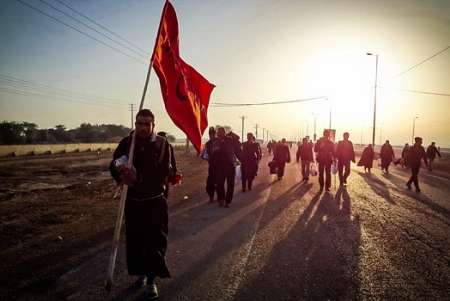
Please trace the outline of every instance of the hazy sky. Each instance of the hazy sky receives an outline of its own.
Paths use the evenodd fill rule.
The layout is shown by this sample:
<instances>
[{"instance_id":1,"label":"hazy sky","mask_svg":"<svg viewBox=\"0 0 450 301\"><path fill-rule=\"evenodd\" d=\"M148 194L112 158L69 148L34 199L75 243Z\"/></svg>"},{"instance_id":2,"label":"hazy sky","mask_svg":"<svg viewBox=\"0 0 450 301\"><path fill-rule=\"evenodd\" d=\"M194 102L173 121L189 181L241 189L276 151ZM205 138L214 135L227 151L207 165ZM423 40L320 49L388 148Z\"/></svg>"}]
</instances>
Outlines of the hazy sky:
<instances>
[{"instance_id":1,"label":"hazy sky","mask_svg":"<svg viewBox=\"0 0 450 301\"><path fill-rule=\"evenodd\" d=\"M209 124L230 124L237 133L241 133L240 115L247 116L245 131L254 131L255 123L278 137L295 138L308 132L312 137L315 113L318 134L328 125L330 102L332 109L332 125L338 132L349 131L353 142L371 142L375 67L375 57L365 55L369 52L379 54L378 124L376 141L388 139L396 145L411 141L413 117L417 115L416 135L423 136L426 144L433 140L442 146L450 146L450 97L405 92L405 89L450 94L450 49L401 76L396 75L450 45L450 1L360 1L300 1L230 0L190 1L172 0L179 18L181 56L216 86L210 102L248 102L279 101L320 96L327 96L330 100L293 104L237 108L209 107ZM102 45L14 0L2 0L0 7L0 120L36 122L41 128L62 124L71 129L82 122L130 124L129 103L139 104L150 54L139 62ZM164 0L62 0L150 53L152 50ZM182 137L165 112L161 97L158 79L153 72L145 105L156 113L158 128ZM44 1L68 13L74 14L55 0L22 0L133 56L137 54L112 42L45 5ZM78 102L56 95L53 91L51 97L39 95L28 83L17 84L5 79L5 75L85 94Z\"/></svg>"}]
</instances>

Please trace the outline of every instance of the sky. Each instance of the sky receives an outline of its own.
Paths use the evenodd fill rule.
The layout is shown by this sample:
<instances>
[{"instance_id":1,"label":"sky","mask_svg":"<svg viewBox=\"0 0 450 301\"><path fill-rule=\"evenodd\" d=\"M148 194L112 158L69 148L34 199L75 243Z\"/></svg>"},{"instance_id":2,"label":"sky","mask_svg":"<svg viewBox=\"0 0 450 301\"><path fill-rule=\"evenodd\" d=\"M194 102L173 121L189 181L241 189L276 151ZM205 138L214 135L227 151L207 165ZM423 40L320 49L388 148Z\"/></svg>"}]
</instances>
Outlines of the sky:
<instances>
[{"instance_id":1,"label":"sky","mask_svg":"<svg viewBox=\"0 0 450 301\"><path fill-rule=\"evenodd\" d=\"M403 74L406 70L450 45L450 1L418 1L412 0L366 1L210 0L172 0L178 16L180 32L180 51L182 58L216 85L210 102L240 103L290 100L325 96L322 100L279 105L223 108L211 105L208 112L209 125L230 125L236 133L241 134L241 116L245 116L245 132L253 131L258 124L258 138L262 137L262 128L268 130L270 137L296 139L307 134L313 136L315 119L317 136L329 126L331 109L331 127L336 129L338 138L347 130L354 143L371 143L372 132L376 56L367 56L367 52L378 54L378 70L376 143L389 139L392 144L400 145L411 141L413 124L415 119L415 136L423 136L425 145L435 140L441 147L450 147L450 97L446 96L409 92L408 90L450 94L450 49ZM0 120L35 122L41 129L63 124L73 129L85 121L94 124L111 123L131 126L129 104L139 105L164 0L7 0L0 3ZM155 112L157 130L164 130L180 138L185 136L172 122L165 111L156 74L152 72L144 106ZM46 3L68 14L77 16L59 1L64 2L142 49L145 53L116 44L50 7ZM22 4L28 4L88 34L101 42L95 41ZM114 51L100 42L114 45ZM84 19L92 28L102 29ZM36 90L36 83L44 88Z\"/></svg>"}]
</instances>

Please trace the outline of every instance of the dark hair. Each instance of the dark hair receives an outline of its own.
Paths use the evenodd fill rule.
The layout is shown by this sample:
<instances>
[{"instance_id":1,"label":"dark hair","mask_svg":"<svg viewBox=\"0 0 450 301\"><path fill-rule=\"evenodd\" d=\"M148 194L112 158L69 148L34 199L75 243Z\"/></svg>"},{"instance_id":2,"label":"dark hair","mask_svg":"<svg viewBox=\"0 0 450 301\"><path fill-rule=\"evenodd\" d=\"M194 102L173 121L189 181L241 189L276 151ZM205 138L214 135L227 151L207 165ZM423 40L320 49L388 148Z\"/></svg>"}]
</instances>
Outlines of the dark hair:
<instances>
[{"instance_id":1,"label":"dark hair","mask_svg":"<svg viewBox=\"0 0 450 301\"><path fill-rule=\"evenodd\" d=\"M163 131L161 131L156 134L159 136L161 136L166 138L167 137L167 133Z\"/></svg>"},{"instance_id":2,"label":"dark hair","mask_svg":"<svg viewBox=\"0 0 450 301\"><path fill-rule=\"evenodd\" d=\"M153 121L155 120L154 114L150 111L152 110L147 109L143 109L139 111L136 116L136 120L139 117L150 117L154 120Z\"/></svg>"},{"instance_id":3,"label":"dark hair","mask_svg":"<svg viewBox=\"0 0 450 301\"><path fill-rule=\"evenodd\" d=\"M347 135L349 136L349 133L348 132L344 132L343 134L344 136Z\"/></svg>"},{"instance_id":4,"label":"dark hair","mask_svg":"<svg viewBox=\"0 0 450 301\"><path fill-rule=\"evenodd\" d=\"M210 127L209 128L209 134L215 134L216 133L216 129L212 126Z\"/></svg>"},{"instance_id":5,"label":"dark hair","mask_svg":"<svg viewBox=\"0 0 450 301\"><path fill-rule=\"evenodd\" d=\"M414 138L415 142L419 142L423 140L421 137L416 137Z\"/></svg>"}]
</instances>

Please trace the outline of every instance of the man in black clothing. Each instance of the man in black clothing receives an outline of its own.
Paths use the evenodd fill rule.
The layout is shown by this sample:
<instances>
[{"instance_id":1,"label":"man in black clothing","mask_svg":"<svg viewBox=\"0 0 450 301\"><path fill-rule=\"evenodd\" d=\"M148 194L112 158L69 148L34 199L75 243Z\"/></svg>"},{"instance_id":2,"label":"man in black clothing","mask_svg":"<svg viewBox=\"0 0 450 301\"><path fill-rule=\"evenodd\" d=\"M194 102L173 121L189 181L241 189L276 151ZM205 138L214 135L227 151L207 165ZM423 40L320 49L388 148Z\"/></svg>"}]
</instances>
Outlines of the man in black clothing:
<instances>
[{"instance_id":1,"label":"man in black clothing","mask_svg":"<svg viewBox=\"0 0 450 301\"><path fill-rule=\"evenodd\" d=\"M241 162L242 184L242 191L245 192L247 187L251 191L253 181L256 176L258 169L258 164L261 159L262 155L261 149L259 143L256 142L254 137L252 133L248 133L246 142L242 143Z\"/></svg>"},{"instance_id":2,"label":"man in black clothing","mask_svg":"<svg viewBox=\"0 0 450 301\"><path fill-rule=\"evenodd\" d=\"M330 139L330 130L324 130L323 137L318 140L315 145L314 150L317 154L316 159L319 165L319 178L320 190L322 191L325 185L326 191L330 191L331 185L331 166L335 158L334 143ZM325 184L324 182L324 172L325 174Z\"/></svg>"},{"instance_id":3,"label":"man in black clothing","mask_svg":"<svg viewBox=\"0 0 450 301\"><path fill-rule=\"evenodd\" d=\"M307 137L303 138L302 143L298 145L298 149L296 155L296 162L299 162L301 159L301 165L302 181L304 182L308 182L309 180L310 168L311 163L314 162L313 149L313 145L309 142Z\"/></svg>"},{"instance_id":4,"label":"man in black clothing","mask_svg":"<svg viewBox=\"0 0 450 301\"><path fill-rule=\"evenodd\" d=\"M211 163L214 167L215 180L219 205L224 207L228 207L232 200L234 192L236 158L240 158L240 147L239 136L231 132L226 135L224 127L219 127L217 131L217 137L212 144L210 156ZM226 193L224 186L226 181L227 185Z\"/></svg>"},{"instance_id":5,"label":"man in black clothing","mask_svg":"<svg viewBox=\"0 0 450 301\"><path fill-rule=\"evenodd\" d=\"M389 168L390 164L395 158L395 154L391 145L390 144L389 140L386 140L385 144L383 144L380 151L381 165L382 171L384 171L387 173L389 173Z\"/></svg>"},{"instance_id":6,"label":"man in black clothing","mask_svg":"<svg viewBox=\"0 0 450 301\"><path fill-rule=\"evenodd\" d=\"M432 142L431 145L429 145L426 151L427 157L429 161L428 162L428 169L431 173L432 169L432 165L437 154L441 159L441 155L435 145L435 142Z\"/></svg>"},{"instance_id":7,"label":"man in black clothing","mask_svg":"<svg viewBox=\"0 0 450 301\"><path fill-rule=\"evenodd\" d=\"M401 164L402 168L409 166L407 164L407 155L409 147L409 145L407 142L402 150L401 159Z\"/></svg>"},{"instance_id":8,"label":"man in black clothing","mask_svg":"<svg viewBox=\"0 0 450 301\"><path fill-rule=\"evenodd\" d=\"M349 133L345 132L343 135L344 140L339 141L337 146L336 153L336 157L338 161L338 169L340 184L342 186L347 186L347 179L350 173L350 169L351 161L355 163L355 155L353 145L351 141L349 141ZM345 174L344 170L345 167Z\"/></svg>"},{"instance_id":9,"label":"man in black clothing","mask_svg":"<svg viewBox=\"0 0 450 301\"><path fill-rule=\"evenodd\" d=\"M135 144L133 161L131 166L126 162L131 143L132 134L122 139L114 153L110 168L111 174L118 184L125 184L129 186L125 205L126 251L128 274L138 276L138 284L147 285L148 296L153 299L158 297L157 287L154 281L156 277L166 278L171 276L164 260L167 246L168 224L168 217L167 204L164 194L170 167L170 146L165 138L154 134L154 115L150 110L142 109L136 116Z\"/></svg>"},{"instance_id":10,"label":"man in black clothing","mask_svg":"<svg viewBox=\"0 0 450 301\"><path fill-rule=\"evenodd\" d=\"M285 138L284 138L280 141L282 142L277 143L274 149L274 155L273 159L277 164L277 172L278 180L281 180L284 174L285 164L290 162L291 160L290 155L290 151Z\"/></svg>"},{"instance_id":11,"label":"man in black clothing","mask_svg":"<svg viewBox=\"0 0 450 301\"><path fill-rule=\"evenodd\" d=\"M406 185L409 190L411 189L411 184L414 183L417 192L421 191L419 187L418 176L421 165L421 160L423 160L427 166L428 165L427 156L425 151L422 145L422 137L415 137L415 144L409 148L407 157L408 161L408 165L411 167L411 171L412 175Z\"/></svg>"},{"instance_id":12,"label":"man in black clothing","mask_svg":"<svg viewBox=\"0 0 450 301\"><path fill-rule=\"evenodd\" d=\"M212 147L214 142L216 138L216 131L214 127L210 127L209 130L209 140L206 142L204 150L201 155L202 159L207 160L208 162L208 174L206 184L206 191L209 196L209 199L210 203L214 202L214 196L216 189L215 177L215 172L220 167L215 167L211 159L210 160L210 156L212 152Z\"/></svg>"}]
</instances>

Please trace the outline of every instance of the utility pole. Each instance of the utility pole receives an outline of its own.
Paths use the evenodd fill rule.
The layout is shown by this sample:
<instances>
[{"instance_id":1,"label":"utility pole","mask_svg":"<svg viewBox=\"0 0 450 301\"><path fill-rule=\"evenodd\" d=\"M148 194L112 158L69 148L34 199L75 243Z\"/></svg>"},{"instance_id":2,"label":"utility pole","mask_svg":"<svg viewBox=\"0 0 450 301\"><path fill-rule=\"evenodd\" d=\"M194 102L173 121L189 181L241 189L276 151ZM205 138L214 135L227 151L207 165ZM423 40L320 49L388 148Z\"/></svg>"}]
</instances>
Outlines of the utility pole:
<instances>
[{"instance_id":1,"label":"utility pole","mask_svg":"<svg viewBox=\"0 0 450 301\"><path fill-rule=\"evenodd\" d=\"M134 104L130 103L129 106L130 106L131 118L131 128L133 131L134 127Z\"/></svg>"},{"instance_id":2,"label":"utility pole","mask_svg":"<svg viewBox=\"0 0 450 301\"><path fill-rule=\"evenodd\" d=\"M413 123L412 134L412 143L413 145L415 141L414 140L415 136L414 138L415 134L415 125L416 119L420 118L417 116L416 115L413 119Z\"/></svg>"},{"instance_id":3,"label":"utility pole","mask_svg":"<svg viewBox=\"0 0 450 301\"><path fill-rule=\"evenodd\" d=\"M263 134L263 139L262 137L263 143L264 145L265 132L265 128L262 128Z\"/></svg>"},{"instance_id":4,"label":"utility pole","mask_svg":"<svg viewBox=\"0 0 450 301\"><path fill-rule=\"evenodd\" d=\"M256 135L256 139L258 139L258 125L257 123L255 127L256 131L255 133Z\"/></svg>"},{"instance_id":5,"label":"utility pole","mask_svg":"<svg viewBox=\"0 0 450 301\"><path fill-rule=\"evenodd\" d=\"M313 139L315 143L316 140L316 116L314 113L314 130Z\"/></svg>"},{"instance_id":6,"label":"utility pole","mask_svg":"<svg viewBox=\"0 0 450 301\"><path fill-rule=\"evenodd\" d=\"M244 140L244 121L246 117L247 116L240 116L239 119L240 117L242 121L241 126L241 136L242 134L241 138L243 142Z\"/></svg>"},{"instance_id":7,"label":"utility pole","mask_svg":"<svg viewBox=\"0 0 450 301\"><path fill-rule=\"evenodd\" d=\"M329 129L331 129L332 123L332 107L331 102L330 100L329 115Z\"/></svg>"},{"instance_id":8,"label":"utility pole","mask_svg":"<svg viewBox=\"0 0 450 301\"><path fill-rule=\"evenodd\" d=\"M377 105L376 107L377 99L377 84L378 64L378 54L368 53L366 54L370 56L375 56L375 79L374 94L374 98L373 117L373 124L372 143L374 147L375 145L375 140L376 120L376 111Z\"/></svg>"}]
</instances>

